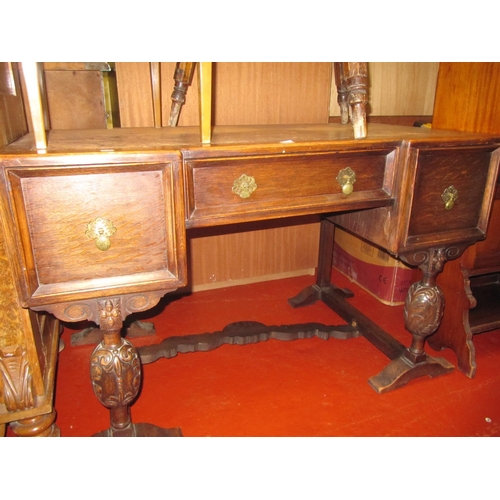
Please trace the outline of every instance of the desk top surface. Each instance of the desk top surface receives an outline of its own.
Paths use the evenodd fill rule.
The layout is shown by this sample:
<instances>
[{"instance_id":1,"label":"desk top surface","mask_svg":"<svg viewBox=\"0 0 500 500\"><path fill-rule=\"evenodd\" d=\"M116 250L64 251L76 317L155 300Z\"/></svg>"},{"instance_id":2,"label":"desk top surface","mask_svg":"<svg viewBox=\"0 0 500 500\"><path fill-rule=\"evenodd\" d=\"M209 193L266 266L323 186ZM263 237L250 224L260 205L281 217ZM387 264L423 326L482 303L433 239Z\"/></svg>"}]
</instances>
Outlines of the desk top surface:
<instances>
[{"instance_id":1,"label":"desk top surface","mask_svg":"<svg viewBox=\"0 0 500 500\"><path fill-rule=\"evenodd\" d=\"M422 128L375 124L369 124L367 139L354 140L351 126L336 124L301 124L299 125L263 125L217 126L213 128L212 141L209 145L202 145L198 127L134 128L67 130L52 130L47 133L48 148L45 154L50 155L89 153L111 153L190 151L195 155L211 156L226 151L250 151L286 149L291 152L295 149L305 149L316 150L334 147L361 149L365 147L370 148L382 143L386 144L407 141L414 143L427 143L439 145L461 143L500 144L500 137L490 136L484 134L437 130ZM32 132L0 150L1 157L38 155Z\"/></svg>"}]
</instances>

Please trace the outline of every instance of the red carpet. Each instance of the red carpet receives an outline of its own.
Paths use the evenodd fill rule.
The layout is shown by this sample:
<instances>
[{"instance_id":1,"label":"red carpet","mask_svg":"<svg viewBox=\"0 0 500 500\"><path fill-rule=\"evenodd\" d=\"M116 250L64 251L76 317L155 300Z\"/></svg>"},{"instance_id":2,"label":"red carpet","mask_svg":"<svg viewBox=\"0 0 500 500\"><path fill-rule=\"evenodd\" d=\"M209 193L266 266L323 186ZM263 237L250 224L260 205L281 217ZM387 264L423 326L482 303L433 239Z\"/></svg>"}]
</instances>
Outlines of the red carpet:
<instances>
[{"instance_id":1,"label":"red carpet","mask_svg":"<svg viewBox=\"0 0 500 500\"><path fill-rule=\"evenodd\" d=\"M181 427L185 436L499 436L500 429L500 332L496 331L475 336L478 372L473 380L458 371L433 379L426 377L415 380L405 387L379 396L367 383L368 378L378 373L388 363L389 359L363 338L325 341L317 338L287 342L274 340L246 346L224 346L209 352L181 354L171 359L162 359L144 366L142 393L131 409L134 422L146 422L165 427ZM153 319L157 332L155 336L132 340L135 346L157 343L168 336L218 331L229 323L239 321L256 321L270 325L313 322L335 325L343 322L322 303L299 309L290 308L286 300L314 281L312 276L296 278L196 293L185 296L166 296L165 306ZM55 404L62 436L89 436L110 426L108 412L94 396L89 377L89 358L94 346L70 347L70 336L75 330L66 329L62 335L66 345L59 358ZM390 307L384 305L336 273L334 277L337 285L350 287L355 293L352 303L406 346L411 336L404 328L402 307ZM448 350L439 353L428 349L431 355L444 357L455 365L454 353Z\"/></svg>"}]
</instances>

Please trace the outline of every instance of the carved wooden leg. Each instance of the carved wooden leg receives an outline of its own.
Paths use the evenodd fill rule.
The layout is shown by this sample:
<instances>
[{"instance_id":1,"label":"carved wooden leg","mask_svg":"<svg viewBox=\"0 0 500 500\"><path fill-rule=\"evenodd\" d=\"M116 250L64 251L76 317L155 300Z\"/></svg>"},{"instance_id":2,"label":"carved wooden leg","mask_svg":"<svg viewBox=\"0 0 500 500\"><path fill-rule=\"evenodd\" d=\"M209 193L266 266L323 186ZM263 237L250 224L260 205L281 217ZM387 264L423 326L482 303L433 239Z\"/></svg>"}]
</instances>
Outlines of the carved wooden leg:
<instances>
[{"instance_id":1,"label":"carved wooden leg","mask_svg":"<svg viewBox=\"0 0 500 500\"><path fill-rule=\"evenodd\" d=\"M336 62L334 64L335 81L337 89L337 101L339 105L340 109L341 124L347 124L349 121L349 112L348 91L344 71L344 63Z\"/></svg>"},{"instance_id":2,"label":"carved wooden leg","mask_svg":"<svg viewBox=\"0 0 500 500\"><path fill-rule=\"evenodd\" d=\"M120 307L120 299L107 299L98 301L99 310L100 328L103 333L103 341L96 347L91 357L91 379L94 392L101 403L110 410L110 428L97 434L98 437L170 436L181 436L180 429L162 429L150 424L132 424L130 409L139 392L142 374L140 360L137 351L131 343L121 337L122 321Z\"/></svg>"},{"instance_id":3,"label":"carved wooden leg","mask_svg":"<svg viewBox=\"0 0 500 500\"><path fill-rule=\"evenodd\" d=\"M394 360L381 372L368 381L377 392L382 393L402 386L415 378L426 375L433 377L447 373L454 369L453 365L443 358L433 358L426 354L424 348L426 338L431 335L438 329L444 311L444 297L436 282L436 278L447 259L456 257L464 250L455 247L450 249L440 248L435 248L425 251L401 256L409 265L418 265L423 272L423 277L421 281L411 286L405 302L405 319L406 327L412 335L412 342L410 347L405 350L401 356Z\"/></svg>"},{"instance_id":4,"label":"carved wooden leg","mask_svg":"<svg viewBox=\"0 0 500 500\"><path fill-rule=\"evenodd\" d=\"M0 424L0 437L5 437L6 431L6 424Z\"/></svg>"},{"instance_id":5,"label":"carved wooden leg","mask_svg":"<svg viewBox=\"0 0 500 500\"><path fill-rule=\"evenodd\" d=\"M349 104L351 108L351 117L354 133L354 139L360 139L365 138L367 134L366 125L366 110L367 98L368 78L367 63L351 63L347 63L347 72L346 81L349 98Z\"/></svg>"},{"instance_id":6,"label":"carved wooden leg","mask_svg":"<svg viewBox=\"0 0 500 500\"><path fill-rule=\"evenodd\" d=\"M341 118L341 124L347 124L351 118L355 139L365 138L367 134L366 125L366 106L368 101L367 97L368 81L368 72L367 63L363 62L334 62L335 81L337 88L337 100L340 108Z\"/></svg>"},{"instance_id":7,"label":"carved wooden leg","mask_svg":"<svg viewBox=\"0 0 500 500\"><path fill-rule=\"evenodd\" d=\"M60 437L60 428L55 424L56 414L55 409L52 412L44 415L40 415L30 418L23 419L18 421L11 422L10 427L17 436L24 437Z\"/></svg>"},{"instance_id":8,"label":"carved wooden leg","mask_svg":"<svg viewBox=\"0 0 500 500\"><path fill-rule=\"evenodd\" d=\"M426 375L432 377L453 371L453 365L444 359L429 357L424 350L425 339L437 330L443 312L444 300L441 292L436 283L436 278L446 260L458 257L463 251L463 247L455 247L447 249L434 249L401 256L409 265L418 265L424 271L424 277L420 282L412 286L408 295L405 308L405 324L413 336L412 344L408 349L355 308L346 300L353 295L349 290L339 289L330 283L334 238L334 224L325 218L321 224L319 259L316 284L306 288L288 301L294 307L302 307L320 300L341 317L359 333L392 360L379 374L369 379L369 383L377 392L382 393L401 387L414 378Z\"/></svg>"},{"instance_id":9,"label":"carved wooden leg","mask_svg":"<svg viewBox=\"0 0 500 500\"><path fill-rule=\"evenodd\" d=\"M186 94L188 89L191 84L196 63L192 62L177 62L174 74L174 89L172 95L171 94L172 104L169 120L169 126L176 127L179 119L181 109L186 99Z\"/></svg>"}]
</instances>

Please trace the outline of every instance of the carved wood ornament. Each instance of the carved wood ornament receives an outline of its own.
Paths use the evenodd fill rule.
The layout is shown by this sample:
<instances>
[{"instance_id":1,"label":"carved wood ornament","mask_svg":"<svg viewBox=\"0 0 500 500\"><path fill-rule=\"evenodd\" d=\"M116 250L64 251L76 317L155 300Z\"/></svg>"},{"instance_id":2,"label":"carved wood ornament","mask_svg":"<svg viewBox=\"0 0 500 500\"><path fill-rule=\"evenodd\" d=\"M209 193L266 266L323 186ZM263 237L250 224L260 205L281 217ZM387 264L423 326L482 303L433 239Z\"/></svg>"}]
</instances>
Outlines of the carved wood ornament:
<instances>
[{"instance_id":1,"label":"carved wood ornament","mask_svg":"<svg viewBox=\"0 0 500 500\"><path fill-rule=\"evenodd\" d=\"M12 411L16 411L25 410L34 407L35 403L34 396L34 390L32 376L25 349L20 346L13 346L0 349L0 374L3 385L4 399L7 410Z\"/></svg>"}]
</instances>

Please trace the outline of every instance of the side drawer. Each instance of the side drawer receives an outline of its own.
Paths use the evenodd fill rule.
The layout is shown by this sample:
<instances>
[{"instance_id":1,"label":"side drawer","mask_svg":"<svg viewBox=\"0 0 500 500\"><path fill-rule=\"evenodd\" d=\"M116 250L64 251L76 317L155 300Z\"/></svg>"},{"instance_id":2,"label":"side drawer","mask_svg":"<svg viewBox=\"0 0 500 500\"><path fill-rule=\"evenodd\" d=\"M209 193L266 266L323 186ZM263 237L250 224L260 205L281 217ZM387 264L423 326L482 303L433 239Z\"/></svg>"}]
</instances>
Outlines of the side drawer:
<instances>
[{"instance_id":1,"label":"side drawer","mask_svg":"<svg viewBox=\"0 0 500 500\"><path fill-rule=\"evenodd\" d=\"M290 154L228 158L218 158L205 160L189 159L184 162L187 191L187 214L188 226L195 226L218 223L240 222L292 215L300 215L352 208L367 208L390 202L394 186L394 167L397 150L392 148L359 152L354 151L305 154ZM344 177L354 175L354 181L344 191L338 177Z\"/></svg>"},{"instance_id":2,"label":"side drawer","mask_svg":"<svg viewBox=\"0 0 500 500\"><path fill-rule=\"evenodd\" d=\"M476 239L484 238L494 191L498 165L498 154L491 155L495 148L489 147L464 148L421 149L414 152L415 170L413 184L414 188L409 211L409 219L407 233L407 245L436 241Z\"/></svg>"},{"instance_id":3,"label":"side drawer","mask_svg":"<svg viewBox=\"0 0 500 500\"><path fill-rule=\"evenodd\" d=\"M141 291L175 288L185 283L185 234L183 225L176 222L183 219L183 189L174 189L180 164L176 161L155 164L89 165L65 167L9 168L6 174L11 187L12 204L19 230L27 284L27 302L30 307L49 302L59 302L69 295L79 294L81 299L86 293L101 289L113 293L125 293L135 287L140 287Z\"/></svg>"}]
</instances>

